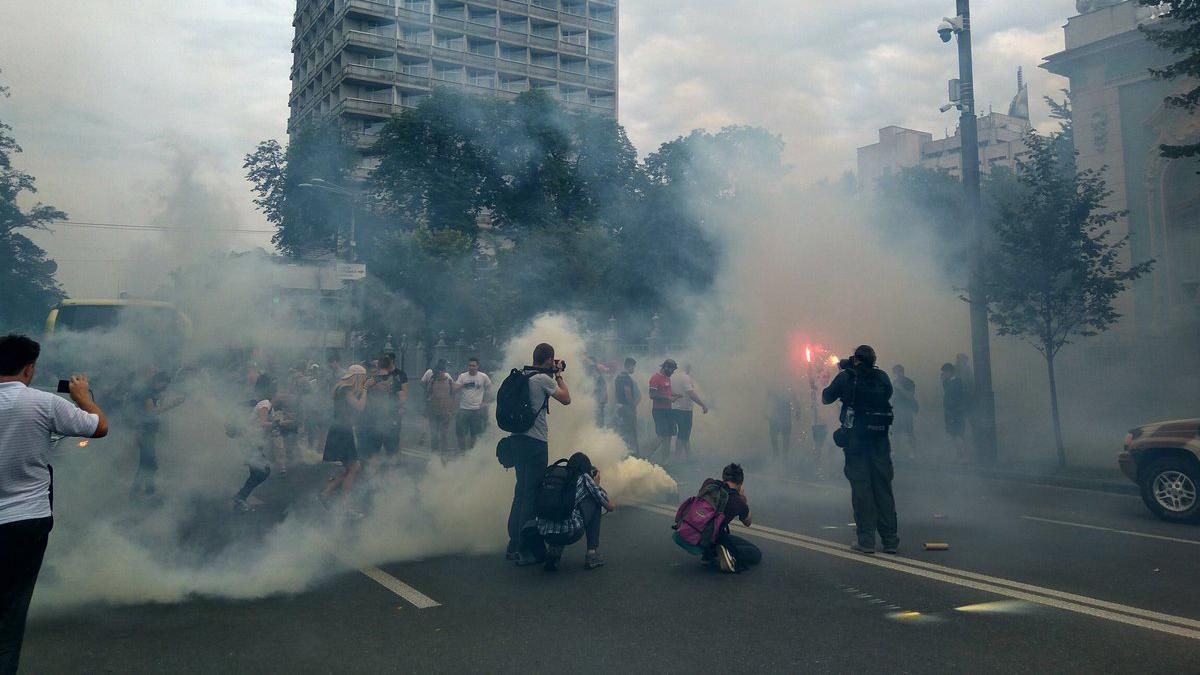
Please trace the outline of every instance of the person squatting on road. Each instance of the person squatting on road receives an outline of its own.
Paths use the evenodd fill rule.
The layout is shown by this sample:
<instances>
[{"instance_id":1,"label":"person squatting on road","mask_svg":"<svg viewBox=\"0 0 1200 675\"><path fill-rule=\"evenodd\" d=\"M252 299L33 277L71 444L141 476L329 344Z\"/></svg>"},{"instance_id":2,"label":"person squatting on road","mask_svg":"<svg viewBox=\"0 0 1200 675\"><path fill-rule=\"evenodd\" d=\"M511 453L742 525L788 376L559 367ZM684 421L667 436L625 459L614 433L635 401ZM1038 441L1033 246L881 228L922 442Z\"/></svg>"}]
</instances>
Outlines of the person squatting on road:
<instances>
[{"instance_id":1,"label":"person squatting on road","mask_svg":"<svg viewBox=\"0 0 1200 675\"><path fill-rule=\"evenodd\" d=\"M91 397L87 376L74 374L69 381L69 394L75 406L53 394L30 388L41 346L29 337L11 334L0 337L0 675L16 675L28 610L53 524L53 471L47 459L52 447L52 434L71 437L100 438L108 434L108 424L104 414Z\"/></svg>"},{"instance_id":2,"label":"person squatting on road","mask_svg":"<svg viewBox=\"0 0 1200 675\"><path fill-rule=\"evenodd\" d=\"M840 372L822 393L822 402L827 405L841 400L842 406L840 417L843 426L835 433L835 443L843 448L845 459L844 473L851 485L857 540L850 548L865 555L875 553L876 531L886 553L896 554L899 546L898 527L892 484L894 472L888 435L892 420L890 400L894 389L886 373L875 367L877 357L873 347L862 345L857 348L852 357L839 363Z\"/></svg>"},{"instance_id":3,"label":"person squatting on road","mask_svg":"<svg viewBox=\"0 0 1200 675\"><path fill-rule=\"evenodd\" d=\"M335 490L340 487L342 507L347 507L348 497L361 466L356 444L354 429L357 417L366 406L366 369L359 365L352 365L335 385L332 393L333 413L332 423L325 442L323 461L342 464L340 473L328 482L318 496L323 506L328 506ZM353 518L361 518L362 514L347 508L346 514Z\"/></svg>"},{"instance_id":4,"label":"person squatting on road","mask_svg":"<svg viewBox=\"0 0 1200 675\"><path fill-rule=\"evenodd\" d=\"M562 374L567 364L556 359L553 346L541 342L533 351L533 365L512 371L498 390L496 406L497 426L511 434L497 444L497 457L501 465L515 470L516 482L507 525L509 539L505 557L520 566L542 563L545 559L545 544L537 530L536 513L538 490L548 464L548 424L549 402L552 398L563 405L571 404L571 395Z\"/></svg>"},{"instance_id":5,"label":"person squatting on road","mask_svg":"<svg viewBox=\"0 0 1200 675\"><path fill-rule=\"evenodd\" d=\"M488 375L479 371L479 359L471 356L468 360L468 370L460 374L453 384L454 391L459 394L458 410L455 420L455 431L459 450L464 452L473 448L479 436L483 434L486 427L487 413L486 406L491 392L492 382Z\"/></svg>"},{"instance_id":6,"label":"person squatting on road","mask_svg":"<svg viewBox=\"0 0 1200 675\"><path fill-rule=\"evenodd\" d=\"M268 448L273 446L275 435L279 428L279 424L273 417L272 399L276 396L277 388L275 381L269 374L263 373L257 377L254 387L255 395L255 402L250 423L251 430L246 437L246 464L249 470L249 475L233 501L233 512L240 514L248 513L253 510L247 503L250 494L269 477L271 470L268 454Z\"/></svg>"},{"instance_id":7,"label":"person squatting on road","mask_svg":"<svg viewBox=\"0 0 1200 675\"><path fill-rule=\"evenodd\" d=\"M740 465L732 463L723 468L721 480L706 479L702 485L701 491L711 486L716 486L726 493L724 512L725 517L716 541L716 546L705 552L702 559L706 561L715 559L721 571L728 573L743 571L761 562L762 554L759 548L747 540L730 533L730 526L734 519L738 519L747 527L752 526L752 513L745 495L744 484L744 471Z\"/></svg>"},{"instance_id":8,"label":"person squatting on road","mask_svg":"<svg viewBox=\"0 0 1200 675\"><path fill-rule=\"evenodd\" d=\"M567 460L562 460L548 468L539 493L537 528L547 546L544 570L556 571L564 547L576 543L586 532L585 568L590 570L603 566L605 562L598 552L601 518L603 511L613 512L615 505L608 494L599 484L599 470L593 466L588 455L577 451ZM552 494L556 488L562 495ZM549 491L550 500L544 499ZM556 508L561 503L563 508Z\"/></svg>"}]
</instances>

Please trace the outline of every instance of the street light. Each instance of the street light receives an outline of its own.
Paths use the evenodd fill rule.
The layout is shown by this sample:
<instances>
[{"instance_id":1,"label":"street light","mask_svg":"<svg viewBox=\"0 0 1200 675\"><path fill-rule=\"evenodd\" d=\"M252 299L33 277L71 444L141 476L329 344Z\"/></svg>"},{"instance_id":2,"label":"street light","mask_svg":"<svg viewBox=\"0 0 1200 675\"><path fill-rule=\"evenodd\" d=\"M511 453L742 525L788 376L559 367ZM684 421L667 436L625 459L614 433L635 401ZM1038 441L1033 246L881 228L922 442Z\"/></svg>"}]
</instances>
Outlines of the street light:
<instances>
[{"instance_id":1,"label":"street light","mask_svg":"<svg viewBox=\"0 0 1200 675\"><path fill-rule=\"evenodd\" d=\"M949 43L953 37L957 37L960 71L957 106L961 112L960 134L961 138L962 178L967 201L969 227L972 241L968 280L968 301L970 313L973 358L975 362L975 416L973 426L975 449L985 464L993 462L996 456L996 436L995 405L991 365L989 324L986 300L981 288L981 278L984 249L984 238L980 215L981 208L978 133L974 94L970 8L970 0L956 0L958 16L945 18L938 28L938 33L943 42Z\"/></svg>"},{"instance_id":2,"label":"street light","mask_svg":"<svg viewBox=\"0 0 1200 675\"><path fill-rule=\"evenodd\" d=\"M319 178L314 178L305 183L299 183L297 187L324 191L344 197L350 200L349 254L347 262L357 262L356 243L356 216L358 201L362 193L341 187Z\"/></svg>"}]
</instances>

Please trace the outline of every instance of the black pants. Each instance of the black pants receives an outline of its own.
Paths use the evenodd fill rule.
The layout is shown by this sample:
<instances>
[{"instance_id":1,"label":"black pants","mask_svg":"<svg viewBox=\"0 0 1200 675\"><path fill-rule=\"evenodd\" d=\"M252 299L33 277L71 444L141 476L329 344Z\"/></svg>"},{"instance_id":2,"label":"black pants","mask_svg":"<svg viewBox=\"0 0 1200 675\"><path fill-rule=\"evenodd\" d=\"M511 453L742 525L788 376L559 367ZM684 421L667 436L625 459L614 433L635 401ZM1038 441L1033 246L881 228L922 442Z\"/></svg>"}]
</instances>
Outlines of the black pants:
<instances>
[{"instance_id":1,"label":"black pants","mask_svg":"<svg viewBox=\"0 0 1200 675\"><path fill-rule=\"evenodd\" d=\"M601 516L603 512L602 506L592 497L587 497L578 505L584 521L584 528L571 535L546 535L545 543L555 546L566 546L576 543L586 534L588 551L597 549L599 545L600 535Z\"/></svg>"},{"instance_id":2,"label":"black pants","mask_svg":"<svg viewBox=\"0 0 1200 675\"><path fill-rule=\"evenodd\" d=\"M761 562L762 556L761 550L754 544L743 538L735 536L726 531L719 536L717 541L718 545L726 547L734 557L738 569L746 569Z\"/></svg>"},{"instance_id":3,"label":"black pants","mask_svg":"<svg viewBox=\"0 0 1200 675\"><path fill-rule=\"evenodd\" d=\"M455 431L459 449L465 451L473 448L478 437L484 432L487 419L487 414L484 408L470 410L466 409L459 409L455 421Z\"/></svg>"},{"instance_id":4,"label":"black pants","mask_svg":"<svg viewBox=\"0 0 1200 675\"><path fill-rule=\"evenodd\" d=\"M637 455L639 451L637 432L637 421L636 408L631 405L624 405L620 404L617 406L616 419L617 430L632 454Z\"/></svg>"},{"instance_id":5,"label":"black pants","mask_svg":"<svg viewBox=\"0 0 1200 675\"><path fill-rule=\"evenodd\" d=\"M266 481L270 474L270 465L264 457L248 461L249 474L243 486L236 496L237 500L245 501L256 488L262 483Z\"/></svg>"},{"instance_id":6,"label":"black pants","mask_svg":"<svg viewBox=\"0 0 1200 675\"><path fill-rule=\"evenodd\" d=\"M14 675L17 670L28 611L54 520L50 517L18 521L0 525L0 675Z\"/></svg>"},{"instance_id":7,"label":"black pants","mask_svg":"<svg viewBox=\"0 0 1200 675\"><path fill-rule=\"evenodd\" d=\"M876 531L885 546L898 543L898 524L892 485L894 473L889 439L886 434L870 435L852 431L849 446L844 450L845 458L844 473L850 483L852 491L852 504L855 518L858 542L863 547L874 548Z\"/></svg>"},{"instance_id":8,"label":"black pants","mask_svg":"<svg viewBox=\"0 0 1200 675\"><path fill-rule=\"evenodd\" d=\"M544 553L544 544L536 529L536 504L539 484L545 473L548 462L548 446L546 442L522 435L513 435L512 442L514 443L516 483L507 526L509 537L508 551L534 555L540 558Z\"/></svg>"}]
</instances>

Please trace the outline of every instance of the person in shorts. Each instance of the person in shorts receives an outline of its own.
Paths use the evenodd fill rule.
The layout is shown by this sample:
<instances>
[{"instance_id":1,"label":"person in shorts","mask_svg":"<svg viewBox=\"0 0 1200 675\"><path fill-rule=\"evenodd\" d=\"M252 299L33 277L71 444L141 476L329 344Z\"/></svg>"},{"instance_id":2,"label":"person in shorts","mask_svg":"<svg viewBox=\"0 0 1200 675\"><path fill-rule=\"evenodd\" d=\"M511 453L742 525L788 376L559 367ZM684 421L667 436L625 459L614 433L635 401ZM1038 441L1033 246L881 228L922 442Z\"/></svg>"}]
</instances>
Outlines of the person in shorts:
<instances>
[{"instance_id":1,"label":"person in shorts","mask_svg":"<svg viewBox=\"0 0 1200 675\"><path fill-rule=\"evenodd\" d=\"M459 449L465 451L472 449L476 441L486 428L487 416L487 404L493 384L489 376L479 370L479 359L471 356L468 360L468 370L460 374L453 383L453 389L458 395L458 408L455 420L455 431Z\"/></svg>"},{"instance_id":2,"label":"person in shorts","mask_svg":"<svg viewBox=\"0 0 1200 675\"><path fill-rule=\"evenodd\" d=\"M671 441L677 431L672 404L682 396L673 391L671 378L678 368L677 363L672 359L666 359L658 370L649 380L648 391L652 404L652 415L657 439L655 444L645 458L652 459L662 447L666 450L666 461L671 459Z\"/></svg>"},{"instance_id":3,"label":"person in shorts","mask_svg":"<svg viewBox=\"0 0 1200 675\"><path fill-rule=\"evenodd\" d=\"M691 449L690 440L693 424L693 407L698 404L705 416L708 412L708 407L699 396L696 385L691 375L691 364L686 364L681 372L676 372L671 379L672 390L680 396L671 403L672 413L675 419L676 446L684 458L691 459Z\"/></svg>"},{"instance_id":4,"label":"person in shorts","mask_svg":"<svg viewBox=\"0 0 1200 675\"><path fill-rule=\"evenodd\" d=\"M335 490L340 489L344 506L361 467L355 439L354 427L359 415L366 406L366 369L359 365L351 365L344 376L338 380L332 392L333 414L332 421L325 443L323 461L341 464L341 472L328 482L319 495L322 505L328 506ZM356 518L363 515L348 509L347 514Z\"/></svg>"}]
</instances>

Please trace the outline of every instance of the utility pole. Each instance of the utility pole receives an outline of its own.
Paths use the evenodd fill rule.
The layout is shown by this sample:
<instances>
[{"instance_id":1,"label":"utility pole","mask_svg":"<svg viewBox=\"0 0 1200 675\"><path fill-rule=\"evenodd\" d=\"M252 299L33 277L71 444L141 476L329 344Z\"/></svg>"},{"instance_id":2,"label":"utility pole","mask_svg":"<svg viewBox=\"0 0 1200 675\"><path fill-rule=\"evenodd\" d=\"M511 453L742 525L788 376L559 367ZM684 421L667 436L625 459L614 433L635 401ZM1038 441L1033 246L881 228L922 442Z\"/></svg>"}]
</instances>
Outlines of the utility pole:
<instances>
[{"instance_id":1,"label":"utility pole","mask_svg":"<svg viewBox=\"0 0 1200 675\"><path fill-rule=\"evenodd\" d=\"M968 294L975 382L972 428L975 451L980 461L985 464L994 463L997 452L995 406L991 364L990 337L987 303L982 290L981 278L985 253L984 230L981 215L980 166L977 119L975 109L970 7L970 0L957 0L957 16L943 24L939 31L944 41L948 41L947 29L957 36L960 71L959 94L962 177L967 203L971 247L969 259Z\"/></svg>"}]
</instances>

